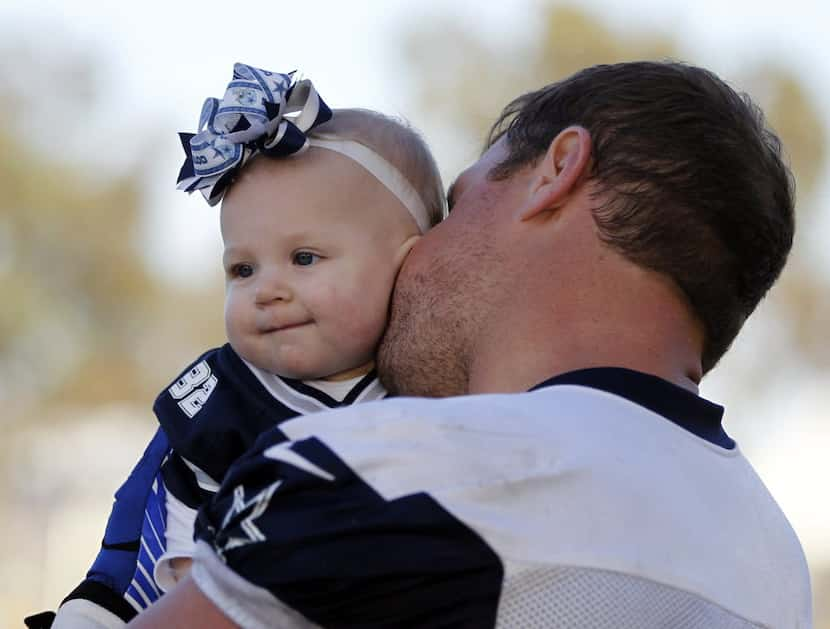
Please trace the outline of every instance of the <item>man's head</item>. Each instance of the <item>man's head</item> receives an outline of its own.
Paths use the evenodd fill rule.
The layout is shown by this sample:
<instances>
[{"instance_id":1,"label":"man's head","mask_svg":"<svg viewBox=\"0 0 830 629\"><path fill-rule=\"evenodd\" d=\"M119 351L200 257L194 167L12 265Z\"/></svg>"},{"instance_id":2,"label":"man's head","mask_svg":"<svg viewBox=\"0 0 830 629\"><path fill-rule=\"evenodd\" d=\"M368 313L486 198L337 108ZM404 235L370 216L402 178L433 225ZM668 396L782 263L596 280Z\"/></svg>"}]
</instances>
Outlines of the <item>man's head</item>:
<instances>
[{"instance_id":1,"label":"man's head","mask_svg":"<svg viewBox=\"0 0 830 629\"><path fill-rule=\"evenodd\" d=\"M521 295L527 309L537 296L521 289L532 277L550 276L549 291L563 287L562 274L583 272L583 267L542 266L555 259L540 249L537 264L527 256L521 222L550 226L560 222L550 233L550 248L568 248L572 244L562 229L564 212L582 208L590 215L592 228L605 251L670 283L703 332L699 359L704 373L714 366L783 268L794 234L792 177L781 159L779 139L766 128L760 109L708 71L679 64L642 62L593 67L511 102L493 127L483 160L459 177L463 195L453 192L457 206L448 220L420 243L401 273L389 329L381 350L381 367L389 372L386 385L407 393L461 393L474 354L490 341L480 337L500 311L506 318L511 311L503 294ZM420 369L435 374L435 365L414 366L409 358L425 332L443 320L453 333L432 341L439 347L419 356L423 362L448 362L460 375L451 386L443 388L435 382L414 383L401 374ZM551 296L549 317L555 322L565 299L591 292L591 285L562 291L560 301ZM536 186L559 177L559 189L545 201ZM581 264L580 250L574 249L565 263ZM437 259L430 265L423 251ZM578 172L568 160L580 162Z\"/></svg>"},{"instance_id":2,"label":"man's head","mask_svg":"<svg viewBox=\"0 0 830 629\"><path fill-rule=\"evenodd\" d=\"M505 110L492 129L489 144L505 135L511 152L491 175L501 179L541 158L556 133L576 123L589 131L593 145L591 176L606 201L597 204L594 215L600 234L609 245L636 263L672 277L705 327L704 372L712 368L729 347L743 323L780 274L791 246L794 228L793 187L790 172L782 162L780 141L765 125L762 112L746 95L738 94L709 71L679 64L642 62L587 68L566 80L515 99Z\"/></svg>"}]
</instances>

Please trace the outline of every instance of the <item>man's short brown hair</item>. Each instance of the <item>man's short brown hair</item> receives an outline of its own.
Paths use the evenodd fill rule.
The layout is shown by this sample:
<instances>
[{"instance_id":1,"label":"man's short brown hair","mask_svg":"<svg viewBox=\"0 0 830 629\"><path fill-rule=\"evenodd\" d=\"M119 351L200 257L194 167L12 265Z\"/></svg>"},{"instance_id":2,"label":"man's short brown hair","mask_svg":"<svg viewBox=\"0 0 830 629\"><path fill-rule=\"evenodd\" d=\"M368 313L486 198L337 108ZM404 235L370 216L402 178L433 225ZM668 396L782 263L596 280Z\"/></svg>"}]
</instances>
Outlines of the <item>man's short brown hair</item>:
<instances>
[{"instance_id":1,"label":"man's short brown hair","mask_svg":"<svg viewBox=\"0 0 830 629\"><path fill-rule=\"evenodd\" d=\"M489 176L499 179L541 159L558 133L570 125L580 125L589 131L592 141L592 179L598 190L594 217L601 237L607 244L633 262L669 276L682 291L706 330L702 362L704 372L710 370L727 350L743 324L778 277L792 245L794 229L794 185L792 175L782 159L780 139L766 126L763 114L747 95L736 92L710 71L676 62L636 62L589 67L564 80L517 98L507 106L491 130L488 145L506 135L509 155Z\"/></svg>"}]
</instances>

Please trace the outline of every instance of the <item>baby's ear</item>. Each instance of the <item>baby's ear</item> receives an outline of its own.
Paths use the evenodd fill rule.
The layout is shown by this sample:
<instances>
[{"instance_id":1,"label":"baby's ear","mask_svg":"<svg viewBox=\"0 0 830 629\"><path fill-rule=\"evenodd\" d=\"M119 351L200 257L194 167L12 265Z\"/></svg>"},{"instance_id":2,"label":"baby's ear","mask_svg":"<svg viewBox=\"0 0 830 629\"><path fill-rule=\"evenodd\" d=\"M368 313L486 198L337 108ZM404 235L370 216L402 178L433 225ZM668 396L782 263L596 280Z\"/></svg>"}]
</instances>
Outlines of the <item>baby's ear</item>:
<instances>
[{"instance_id":1,"label":"baby's ear","mask_svg":"<svg viewBox=\"0 0 830 629\"><path fill-rule=\"evenodd\" d=\"M421 234L415 234L406 239L399 247L395 256L395 267L399 269L403 262L416 242L421 238Z\"/></svg>"}]
</instances>

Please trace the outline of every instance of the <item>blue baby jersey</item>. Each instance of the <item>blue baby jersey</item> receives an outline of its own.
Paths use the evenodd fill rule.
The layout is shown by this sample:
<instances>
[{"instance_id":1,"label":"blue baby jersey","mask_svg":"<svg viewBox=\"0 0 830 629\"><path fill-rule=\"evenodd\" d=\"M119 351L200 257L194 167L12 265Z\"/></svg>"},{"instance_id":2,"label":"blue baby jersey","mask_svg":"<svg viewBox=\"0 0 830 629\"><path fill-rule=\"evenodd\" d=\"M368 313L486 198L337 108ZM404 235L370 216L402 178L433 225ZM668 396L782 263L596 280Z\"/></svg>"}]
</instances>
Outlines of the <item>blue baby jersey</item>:
<instances>
[{"instance_id":1,"label":"blue baby jersey","mask_svg":"<svg viewBox=\"0 0 830 629\"><path fill-rule=\"evenodd\" d=\"M84 599L108 610L126 622L158 598L162 593L153 577L155 565L166 550L166 492L194 510L210 500L231 464L251 447L261 433L299 415L384 397L385 393L373 371L360 379L340 402L306 382L279 377L256 368L243 360L229 345L207 351L186 368L157 398L153 408L160 426L136 467L117 492L100 551L86 578L64 601Z\"/></svg>"}]
</instances>

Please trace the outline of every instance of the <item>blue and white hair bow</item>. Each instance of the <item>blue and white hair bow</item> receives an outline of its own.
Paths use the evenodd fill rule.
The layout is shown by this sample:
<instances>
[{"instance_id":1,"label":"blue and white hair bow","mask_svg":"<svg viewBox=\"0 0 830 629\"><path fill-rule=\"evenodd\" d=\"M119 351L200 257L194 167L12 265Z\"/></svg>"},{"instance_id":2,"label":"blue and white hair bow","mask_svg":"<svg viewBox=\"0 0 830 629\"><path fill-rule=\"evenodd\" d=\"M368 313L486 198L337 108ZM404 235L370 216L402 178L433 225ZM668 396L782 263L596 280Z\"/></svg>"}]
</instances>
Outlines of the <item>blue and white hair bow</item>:
<instances>
[{"instance_id":1,"label":"blue and white hair bow","mask_svg":"<svg viewBox=\"0 0 830 629\"><path fill-rule=\"evenodd\" d=\"M293 81L293 73L286 74L274 73L238 63L234 65L233 80L229 83L223 99L208 98L203 105L197 134L179 133L187 157L179 173L177 188L189 192L200 190L210 206L218 203L239 169L255 154L262 153L273 156L286 156L305 150L309 144L306 132L332 118L331 110L318 95L309 80Z\"/></svg>"}]
</instances>

